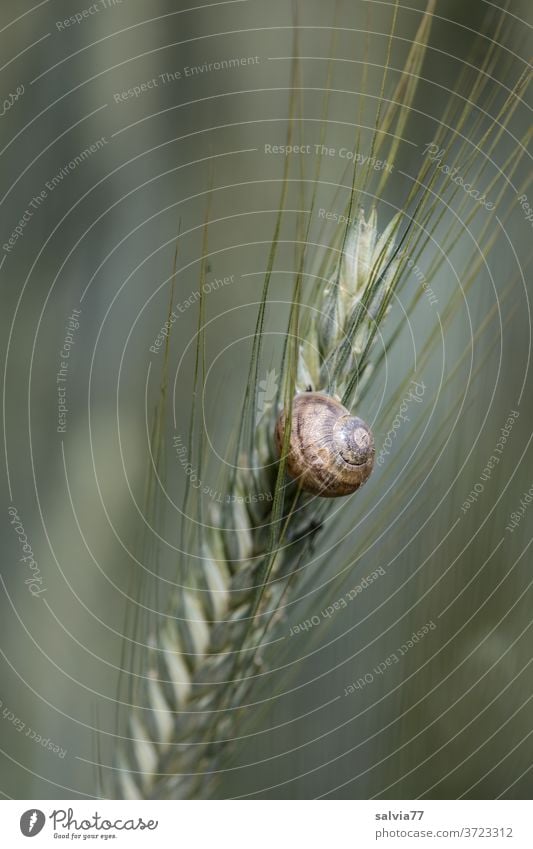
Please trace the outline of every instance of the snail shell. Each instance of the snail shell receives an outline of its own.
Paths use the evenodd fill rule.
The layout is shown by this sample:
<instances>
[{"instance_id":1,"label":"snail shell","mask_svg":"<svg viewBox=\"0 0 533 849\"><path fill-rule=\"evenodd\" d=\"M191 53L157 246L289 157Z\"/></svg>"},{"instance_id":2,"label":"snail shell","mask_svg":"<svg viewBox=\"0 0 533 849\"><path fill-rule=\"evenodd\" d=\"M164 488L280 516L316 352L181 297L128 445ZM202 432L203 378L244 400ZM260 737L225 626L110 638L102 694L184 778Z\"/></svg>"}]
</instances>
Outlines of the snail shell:
<instances>
[{"instance_id":1,"label":"snail shell","mask_svg":"<svg viewBox=\"0 0 533 849\"><path fill-rule=\"evenodd\" d=\"M375 449L372 431L362 419L351 415L341 403L328 395L315 392L307 392L295 396L292 407L291 431L286 461L288 474L298 481L304 491L327 497L345 496L354 492L366 481L373 469ZM280 457L283 450L285 427L285 414L282 410L276 424L276 442Z\"/></svg>"}]
</instances>

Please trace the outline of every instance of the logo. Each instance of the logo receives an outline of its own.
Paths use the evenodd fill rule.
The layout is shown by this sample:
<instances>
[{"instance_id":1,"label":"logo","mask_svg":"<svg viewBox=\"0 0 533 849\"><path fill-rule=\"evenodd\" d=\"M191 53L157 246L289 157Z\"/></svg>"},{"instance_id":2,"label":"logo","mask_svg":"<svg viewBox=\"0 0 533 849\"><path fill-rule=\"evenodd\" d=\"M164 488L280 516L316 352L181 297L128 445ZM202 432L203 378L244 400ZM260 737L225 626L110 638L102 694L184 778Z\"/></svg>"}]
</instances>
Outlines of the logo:
<instances>
[{"instance_id":1,"label":"logo","mask_svg":"<svg viewBox=\"0 0 533 849\"><path fill-rule=\"evenodd\" d=\"M22 814L20 821L20 828L23 835L27 837L33 837L40 833L46 821L45 814L41 811L37 809L31 809Z\"/></svg>"}]
</instances>

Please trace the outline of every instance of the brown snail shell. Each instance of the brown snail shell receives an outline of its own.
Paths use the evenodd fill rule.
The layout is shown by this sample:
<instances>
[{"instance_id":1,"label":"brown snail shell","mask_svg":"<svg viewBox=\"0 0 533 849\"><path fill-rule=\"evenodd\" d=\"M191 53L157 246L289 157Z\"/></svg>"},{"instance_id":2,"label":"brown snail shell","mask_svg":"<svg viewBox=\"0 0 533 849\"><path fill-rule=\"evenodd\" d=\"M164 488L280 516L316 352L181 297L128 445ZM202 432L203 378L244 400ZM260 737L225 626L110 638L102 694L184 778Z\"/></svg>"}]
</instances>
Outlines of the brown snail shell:
<instances>
[{"instance_id":1,"label":"brown snail shell","mask_svg":"<svg viewBox=\"0 0 533 849\"><path fill-rule=\"evenodd\" d=\"M298 482L303 490L324 497L335 497L348 495L354 492L367 480L373 470L375 449L372 431L362 419L352 415L339 401L325 394L314 392L306 392L295 396L292 406L291 432L286 460L288 474ZM276 426L276 443L280 457L283 450L285 427L285 412L281 411Z\"/></svg>"}]
</instances>

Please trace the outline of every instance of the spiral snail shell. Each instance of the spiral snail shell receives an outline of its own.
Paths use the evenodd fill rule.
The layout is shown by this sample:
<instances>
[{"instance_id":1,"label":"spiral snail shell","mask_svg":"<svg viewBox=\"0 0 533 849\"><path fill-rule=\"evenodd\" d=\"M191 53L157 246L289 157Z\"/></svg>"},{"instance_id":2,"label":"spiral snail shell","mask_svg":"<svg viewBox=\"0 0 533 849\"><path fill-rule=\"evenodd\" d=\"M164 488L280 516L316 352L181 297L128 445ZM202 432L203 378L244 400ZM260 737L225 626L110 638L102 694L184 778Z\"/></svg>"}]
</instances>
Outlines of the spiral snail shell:
<instances>
[{"instance_id":1,"label":"spiral snail shell","mask_svg":"<svg viewBox=\"0 0 533 849\"><path fill-rule=\"evenodd\" d=\"M326 497L335 497L348 495L354 492L367 480L373 469L375 449L372 431L363 420L352 415L340 402L325 394L314 392L306 392L295 396L292 406L291 430L286 461L288 474L298 481L304 491ZM276 442L280 457L283 450L285 427L285 412L281 411L276 426Z\"/></svg>"}]
</instances>

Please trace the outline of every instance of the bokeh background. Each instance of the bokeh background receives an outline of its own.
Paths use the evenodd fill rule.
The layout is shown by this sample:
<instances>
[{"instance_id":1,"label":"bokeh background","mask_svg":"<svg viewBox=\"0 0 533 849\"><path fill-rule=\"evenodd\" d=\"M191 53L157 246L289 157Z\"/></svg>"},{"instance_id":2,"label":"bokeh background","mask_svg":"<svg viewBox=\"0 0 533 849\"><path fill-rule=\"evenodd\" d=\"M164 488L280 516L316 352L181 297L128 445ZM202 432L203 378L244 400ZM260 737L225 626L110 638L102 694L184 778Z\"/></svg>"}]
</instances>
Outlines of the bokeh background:
<instances>
[{"instance_id":1,"label":"bokeh background","mask_svg":"<svg viewBox=\"0 0 533 849\"><path fill-rule=\"evenodd\" d=\"M206 209L211 196L208 254L206 429L213 446L208 483L217 486L216 452L222 453L236 427L260 292L279 201L284 158L264 151L286 141L295 22L301 58L298 103L301 139L312 145L322 137L324 88L331 90L325 137L332 148L352 147L357 124L373 127L395 4L362 0L305 0L294 7L285 0L200 3L129 0L96 4L47 0L36 5L3 0L0 15L2 96L0 223L3 246L28 210L27 220L13 246L0 252L3 414L0 629L1 649L0 793L9 798L85 798L99 795L97 762L112 764L125 620L142 575L153 604L169 590L153 576L152 548L142 545L147 432L161 374L162 354L150 351L166 317L177 232L181 232L175 300L184 306L170 340L171 408L166 444L168 492L178 501L186 481L172 454L172 434L186 432L190 411L198 303L186 303L198 287ZM529 284L531 225L517 200L530 176L528 153L506 187L494 248L485 256L476 285L458 298L455 319L441 331L438 318L466 275L476 229L465 227L431 286L439 304L422 299L368 396L366 413L382 443L391 424L380 412L405 380L416 374L428 389L398 441L393 462L377 470L354 508L337 507L302 590L286 611L285 638L264 658L276 674L257 678L253 708L237 718L237 736L212 793L218 797L301 798L529 797L532 789L531 507L511 533L505 529L532 484ZM472 123L482 109L484 130L493 127L504 98L524 70L531 51L530 4L513 0L501 14L486 0L439 0L415 103L378 216L383 227L405 196L406 174L415 176L465 62L476 68L494 39L497 43L483 102L472 105ZM285 325L302 218L315 161L295 156L267 327L278 334ZM504 171L529 126L531 103L526 90L486 167L485 185ZM391 54L389 91L402 67L425 4L400 0ZM347 199L346 162L334 155L323 162L317 206L341 211ZM288 637L290 626L319 613L378 567L384 572L347 607L304 634ZM346 697L344 688L373 671L429 621L436 626L395 665ZM177 514L170 508L161 523L160 569L170 580L179 539ZM501 459L470 509L460 509L483 473L512 411L519 411ZM15 508L40 570L42 595L33 596L9 509ZM58 374L72 310L79 310L67 361L65 433L58 433ZM237 57L251 59L245 66L187 74L185 70ZM279 336L271 336L260 363L264 373L278 364ZM335 225L315 220L309 241L334 239ZM415 358L434 334L433 351L419 374ZM453 214L449 209L435 235L436 251ZM388 320L392 328L401 318L402 295ZM364 65L368 96L359 112Z\"/></svg>"}]
</instances>

